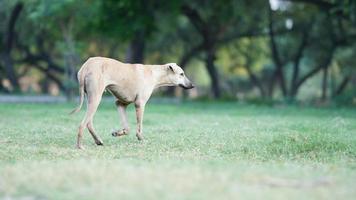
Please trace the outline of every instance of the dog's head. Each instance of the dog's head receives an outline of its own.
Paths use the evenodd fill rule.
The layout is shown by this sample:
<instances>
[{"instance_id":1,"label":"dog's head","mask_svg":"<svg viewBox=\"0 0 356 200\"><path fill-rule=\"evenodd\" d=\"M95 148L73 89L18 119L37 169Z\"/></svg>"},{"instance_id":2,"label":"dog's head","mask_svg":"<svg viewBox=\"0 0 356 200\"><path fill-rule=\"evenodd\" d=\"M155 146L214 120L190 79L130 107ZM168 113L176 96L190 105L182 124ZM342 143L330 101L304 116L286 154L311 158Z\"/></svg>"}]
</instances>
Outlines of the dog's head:
<instances>
[{"instance_id":1,"label":"dog's head","mask_svg":"<svg viewBox=\"0 0 356 200\"><path fill-rule=\"evenodd\" d=\"M185 89L190 89L194 88L194 86L191 81L187 78L182 68L180 67L175 63L167 63L166 66L168 74L168 77L171 83L176 86L179 86Z\"/></svg>"}]
</instances>

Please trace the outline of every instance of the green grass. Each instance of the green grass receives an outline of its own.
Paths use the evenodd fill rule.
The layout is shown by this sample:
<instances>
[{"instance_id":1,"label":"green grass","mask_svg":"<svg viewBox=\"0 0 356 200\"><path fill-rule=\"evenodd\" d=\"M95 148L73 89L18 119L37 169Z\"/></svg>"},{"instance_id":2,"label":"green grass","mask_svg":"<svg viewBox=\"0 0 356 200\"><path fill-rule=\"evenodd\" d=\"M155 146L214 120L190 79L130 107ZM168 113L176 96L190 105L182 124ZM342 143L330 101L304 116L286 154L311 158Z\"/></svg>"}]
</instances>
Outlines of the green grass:
<instances>
[{"instance_id":1,"label":"green grass","mask_svg":"<svg viewBox=\"0 0 356 200\"><path fill-rule=\"evenodd\" d=\"M71 117L67 113L76 105L72 104L0 104L0 199L159 199L354 199L356 195L356 110L350 108L326 109L295 107L269 107L245 105L234 103L219 103L147 104L144 121L144 142L138 142L135 136L135 118L133 108L129 108L129 119L132 129L129 136L115 138L111 136L112 130L119 128L119 119L114 104L105 103L100 106L93 123L105 146L96 146L88 132L84 133L84 151L75 149L76 131L85 111Z\"/></svg>"}]
</instances>

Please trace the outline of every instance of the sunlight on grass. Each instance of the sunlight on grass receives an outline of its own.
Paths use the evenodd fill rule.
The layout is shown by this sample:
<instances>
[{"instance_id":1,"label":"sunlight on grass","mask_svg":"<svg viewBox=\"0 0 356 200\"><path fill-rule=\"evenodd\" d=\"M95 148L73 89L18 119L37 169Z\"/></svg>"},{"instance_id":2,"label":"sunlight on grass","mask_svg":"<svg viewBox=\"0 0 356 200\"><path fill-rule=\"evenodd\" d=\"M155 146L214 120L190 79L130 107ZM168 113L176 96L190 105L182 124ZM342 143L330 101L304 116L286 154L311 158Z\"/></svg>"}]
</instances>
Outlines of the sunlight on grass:
<instances>
[{"instance_id":1,"label":"sunlight on grass","mask_svg":"<svg viewBox=\"0 0 356 200\"><path fill-rule=\"evenodd\" d=\"M110 135L112 130L119 128L118 116L114 105L105 103L99 109L95 119L94 126L104 142L104 146L96 147L87 131L84 136L85 152L74 149L77 127L84 113L73 116L66 115L73 105L65 104L31 105L1 104L0 110L0 198L65 199L183 199L219 199L223 198L292 199L310 198L315 199L354 199L356 192L353 187L356 179L356 111L351 109L324 109L289 107L276 108L257 106L245 106L233 103L189 103L170 105L149 104L146 110L144 124L144 142L138 142L135 136L135 118L132 106L129 110L129 118L132 131L129 136L115 138Z\"/></svg>"}]
</instances>

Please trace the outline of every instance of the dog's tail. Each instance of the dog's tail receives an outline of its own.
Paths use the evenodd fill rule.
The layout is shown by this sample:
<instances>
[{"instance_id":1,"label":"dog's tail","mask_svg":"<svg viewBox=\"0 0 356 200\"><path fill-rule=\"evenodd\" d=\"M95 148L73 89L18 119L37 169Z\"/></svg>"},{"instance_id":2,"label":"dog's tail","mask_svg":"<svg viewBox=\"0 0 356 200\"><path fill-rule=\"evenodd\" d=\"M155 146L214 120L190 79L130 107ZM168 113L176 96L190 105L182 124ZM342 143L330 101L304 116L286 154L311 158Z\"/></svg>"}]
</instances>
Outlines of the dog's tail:
<instances>
[{"instance_id":1,"label":"dog's tail","mask_svg":"<svg viewBox=\"0 0 356 200\"><path fill-rule=\"evenodd\" d=\"M81 108L83 104L84 98L84 93L85 93L84 89L85 85L85 81L84 78L85 80L84 74L83 76L80 69L77 75L78 80L79 84L80 103L79 103L78 107L72 110L69 114L73 114L78 112Z\"/></svg>"}]
</instances>

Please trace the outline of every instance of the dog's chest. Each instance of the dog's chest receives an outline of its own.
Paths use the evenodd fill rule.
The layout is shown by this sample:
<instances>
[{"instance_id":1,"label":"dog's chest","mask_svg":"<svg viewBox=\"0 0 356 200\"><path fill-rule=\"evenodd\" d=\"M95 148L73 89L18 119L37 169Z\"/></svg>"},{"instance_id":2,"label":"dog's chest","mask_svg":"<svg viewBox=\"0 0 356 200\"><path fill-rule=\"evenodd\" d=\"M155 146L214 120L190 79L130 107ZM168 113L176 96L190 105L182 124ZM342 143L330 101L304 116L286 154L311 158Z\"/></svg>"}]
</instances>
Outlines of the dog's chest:
<instances>
[{"instance_id":1,"label":"dog's chest","mask_svg":"<svg viewBox=\"0 0 356 200\"><path fill-rule=\"evenodd\" d=\"M125 88L119 85L111 85L107 87L107 90L111 93L119 100L124 103L131 103L135 101L137 94L136 92L131 90L127 88Z\"/></svg>"}]
</instances>

